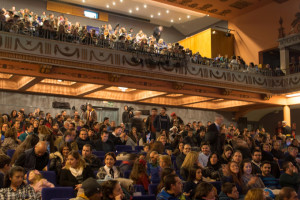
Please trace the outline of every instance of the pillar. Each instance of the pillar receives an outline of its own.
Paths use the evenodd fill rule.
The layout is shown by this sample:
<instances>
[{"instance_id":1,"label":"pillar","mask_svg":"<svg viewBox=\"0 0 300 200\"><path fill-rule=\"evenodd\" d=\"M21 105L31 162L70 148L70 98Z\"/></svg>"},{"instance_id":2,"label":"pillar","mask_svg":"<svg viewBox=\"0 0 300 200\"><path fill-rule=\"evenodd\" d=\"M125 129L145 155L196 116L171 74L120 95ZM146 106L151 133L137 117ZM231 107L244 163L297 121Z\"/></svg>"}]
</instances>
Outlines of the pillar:
<instances>
[{"instance_id":1,"label":"pillar","mask_svg":"<svg viewBox=\"0 0 300 200\"><path fill-rule=\"evenodd\" d=\"M284 72L282 73L289 74L289 49L285 47L284 47L280 49L280 69Z\"/></svg>"},{"instance_id":2,"label":"pillar","mask_svg":"<svg viewBox=\"0 0 300 200\"><path fill-rule=\"evenodd\" d=\"M291 126L291 117L290 110L290 106L286 105L283 107L283 121L286 121L287 125L290 126Z\"/></svg>"}]
</instances>

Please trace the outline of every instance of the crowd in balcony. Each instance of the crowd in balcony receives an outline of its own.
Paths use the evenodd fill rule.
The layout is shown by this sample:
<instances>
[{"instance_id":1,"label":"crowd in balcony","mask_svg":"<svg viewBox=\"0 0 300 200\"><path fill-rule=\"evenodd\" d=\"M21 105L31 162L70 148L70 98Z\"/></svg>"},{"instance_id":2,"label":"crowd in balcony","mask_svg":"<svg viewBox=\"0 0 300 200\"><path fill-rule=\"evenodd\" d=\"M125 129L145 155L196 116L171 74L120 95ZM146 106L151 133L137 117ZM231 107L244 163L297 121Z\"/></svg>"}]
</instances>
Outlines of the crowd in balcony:
<instances>
[{"instance_id":1,"label":"crowd in balcony","mask_svg":"<svg viewBox=\"0 0 300 200\"><path fill-rule=\"evenodd\" d=\"M260 67L260 68L252 63L246 64L240 56L233 56L229 59L228 56L219 56L213 59L202 57L199 52L192 52L189 48L186 49L178 43L167 43L161 38L162 26L158 27L154 30L153 35L147 35L140 29L136 34L133 28L128 29L118 24L114 27L110 24L103 24L99 27L89 29L87 25L82 25L78 22L74 23L70 22L67 17L63 15L55 16L52 14L47 14L44 12L40 15L33 12L28 9L20 9L18 12L14 6L11 10L1 9L0 14L1 30L16 33L70 42L109 48L115 48L121 50L133 51L154 54L164 56L185 58L193 63L201 64L250 73L258 73L269 76L280 76L285 74L278 68L274 68L267 64L264 68ZM293 73L298 71L299 67L296 67Z\"/></svg>"},{"instance_id":2,"label":"crowd in balcony","mask_svg":"<svg viewBox=\"0 0 300 200\"><path fill-rule=\"evenodd\" d=\"M10 200L41 199L51 199L47 190L51 192L52 198L67 197L62 195L70 194L69 198L79 200L96 199L109 200L146 199L169 200L209 199L234 200L243 199L250 200L275 199L275 195L280 199L292 200L297 199L300 183L300 161L298 154L300 146L295 136L296 127L294 123L291 128L286 122L279 122L271 133L266 132L263 128L254 130L242 129L237 128L233 123L225 124L222 115L217 115L214 121L202 121L184 122L179 113L169 111L164 107L152 109L150 115L144 118L140 111L136 111L131 107L125 106L122 115L122 123L118 124L112 119L105 117L101 122L97 118L97 114L91 103L81 107L81 114L77 111L72 111L68 114L64 109L58 113L44 113L40 108L33 111L21 109L2 114L0 120L1 129L0 162L0 199ZM62 186L64 192L59 192Z\"/></svg>"}]
</instances>

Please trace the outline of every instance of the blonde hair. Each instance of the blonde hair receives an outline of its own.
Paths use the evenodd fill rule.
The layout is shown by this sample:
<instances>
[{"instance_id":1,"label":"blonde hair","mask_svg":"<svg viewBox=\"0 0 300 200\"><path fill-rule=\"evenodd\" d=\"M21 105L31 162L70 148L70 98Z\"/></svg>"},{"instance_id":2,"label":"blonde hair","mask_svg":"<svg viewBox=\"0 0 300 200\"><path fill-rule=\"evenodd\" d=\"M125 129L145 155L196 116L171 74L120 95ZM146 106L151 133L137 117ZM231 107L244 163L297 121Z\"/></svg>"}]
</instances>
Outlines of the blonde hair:
<instances>
[{"instance_id":1,"label":"blonde hair","mask_svg":"<svg viewBox=\"0 0 300 200\"><path fill-rule=\"evenodd\" d=\"M160 155L159 160L161 160L165 162L167 166L167 167L171 167L172 163L171 159L169 155Z\"/></svg>"},{"instance_id":2,"label":"blonde hair","mask_svg":"<svg viewBox=\"0 0 300 200\"><path fill-rule=\"evenodd\" d=\"M264 199L264 194L262 189L260 188L253 188L255 189L250 189L247 193L244 200L251 200Z\"/></svg>"},{"instance_id":3,"label":"blonde hair","mask_svg":"<svg viewBox=\"0 0 300 200\"><path fill-rule=\"evenodd\" d=\"M81 156L78 151L72 151L67 155L69 156L71 155L73 157L77 160L79 161L79 165L77 166L80 168L84 168L86 167L86 163L85 161ZM70 167L69 162L67 161L65 166L64 169L68 169L69 171Z\"/></svg>"},{"instance_id":4,"label":"blonde hair","mask_svg":"<svg viewBox=\"0 0 300 200\"><path fill-rule=\"evenodd\" d=\"M192 168L198 159L198 152L192 151L187 154L181 167L186 168Z\"/></svg>"}]
</instances>

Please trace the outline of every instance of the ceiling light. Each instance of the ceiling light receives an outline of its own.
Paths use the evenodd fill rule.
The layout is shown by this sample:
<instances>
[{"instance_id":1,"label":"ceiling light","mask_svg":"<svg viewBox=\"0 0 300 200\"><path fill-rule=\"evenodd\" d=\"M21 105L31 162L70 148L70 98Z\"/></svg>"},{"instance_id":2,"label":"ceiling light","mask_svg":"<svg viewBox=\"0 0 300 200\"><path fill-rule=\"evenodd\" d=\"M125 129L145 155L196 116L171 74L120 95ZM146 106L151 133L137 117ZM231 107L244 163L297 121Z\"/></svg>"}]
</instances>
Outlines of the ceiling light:
<instances>
[{"instance_id":1,"label":"ceiling light","mask_svg":"<svg viewBox=\"0 0 300 200\"><path fill-rule=\"evenodd\" d=\"M139 7L136 7L136 11L140 10L139 9Z\"/></svg>"},{"instance_id":2,"label":"ceiling light","mask_svg":"<svg viewBox=\"0 0 300 200\"><path fill-rule=\"evenodd\" d=\"M145 3L144 8L147 8L147 5Z\"/></svg>"},{"instance_id":3,"label":"ceiling light","mask_svg":"<svg viewBox=\"0 0 300 200\"><path fill-rule=\"evenodd\" d=\"M154 17L151 13L150 17L153 18Z\"/></svg>"},{"instance_id":4,"label":"ceiling light","mask_svg":"<svg viewBox=\"0 0 300 200\"><path fill-rule=\"evenodd\" d=\"M215 29L213 32L212 30L212 34L216 34L216 33Z\"/></svg>"},{"instance_id":5,"label":"ceiling light","mask_svg":"<svg viewBox=\"0 0 300 200\"><path fill-rule=\"evenodd\" d=\"M113 3L111 4L115 6L117 4L115 2L111 2Z\"/></svg>"},{"instance_id":6,"label":"ceiling light","mask_svg":"<svg viewBox=\"0 0 300 200\"><path fill-rule=\"evenodd\" d=\"M166 13L169 13L169 10L166 10Z\"/></svg>"},{"instance_id":7,"label":"ceiling light","mask_svg":"<svg viewBox=\"0 0 300 200\"><path fill-rule=\"evenodd\" d=\"M181 18L178 19L181 20Z\"/></svg>"},{"instance_id":8,"label":"ceiling light","mask_svg":"<svg viewBox=\"0 0 300 200\"><path fill-rule=\"evenodd\" d=\"M210 15L209 14L205 15L209 17Z\"/></svg>"},{"instance_id":9,"label":"ceiling light","mask_svg":"<svg viewBox=\"0 0 300 200\"><path fill-rule=\"evenodd\" d=\"M109 5L106 5L107 8L109 8Z\"/></svg>"},{"instance_id":10,"label":"ceiling light","mask_svg":"<svg viewBox=\"0 0 300 200\"><path fill-rule=\"evenodd\" d=\"M296 94L291 94L285 96L287 97L295 97L300 96L300 93L294 93Z\"/></svg>"},{"instance_id":11,"label":"ceiling light","mask_svg":"<svg viewBox=\"0 0 300 200\"><path fill-rule=\"evenodd\" d=\"M190 18L190 15L187 15L187 18Z\"/></svg>"},{"instance_id":12,"label":"ceiling light","mask_svg":"<svg viewBox=\"0 0 300 200\"><path fill-rule=\"evenodd\" d=\"M129 9L129 13L132 13L132 11L133 10Z\"/></svg>"},{"instance_id":13,"label":"ceiling light","mask_svg":"<svg viewBox=\"0 0 300 200\"><path fill-rule=\"evenodd\" d=\"M162 14L159 12L158 15L159 16Z\"/></svg>"},{"instance_id":14,"label":"ceiling light","mask_svg":"<svg viewBox=\"0 0 300 200\"><path fill-rule=\"evenodd\" d=\"M62 80L57 80L58 82L62 82Z\"/></svg>"},{"instance_id":15,"label":"ceiling light","mask_svg":"<svg viewBox=\"0 0 300 200\"><path fill-rule=\"evenodd\" d=\"M118 87L122 92L127 92L125 91L129 88L123 87Z\"/></svg>"},{"instance_id":16,"label":"ceiling light","mask_svg":"<svg viewBox=\"0 0 300 200\"><path fill-rule=\"evenodd\" d=\"M121 4L123 1L124 0L120 0Z\"/></svg>"},{"instance_id":17,"label":"ceiling light","mask_svg":"<svg viewBox=\"0 0 300 200\"><path fill-rule=\"evenodd\" d=\"M85 3L85 0L82 0L83 3Z\"/></svg>"},{"instance_id":18,"label":"ceiling light","mask_svg":"<svg viewBox=\"0 0 300 200\"><path fill-rule=\"evenodd\" d=\"M172 18L171 21L172 24L174 22Z\"/></svg>"}]
</instances>

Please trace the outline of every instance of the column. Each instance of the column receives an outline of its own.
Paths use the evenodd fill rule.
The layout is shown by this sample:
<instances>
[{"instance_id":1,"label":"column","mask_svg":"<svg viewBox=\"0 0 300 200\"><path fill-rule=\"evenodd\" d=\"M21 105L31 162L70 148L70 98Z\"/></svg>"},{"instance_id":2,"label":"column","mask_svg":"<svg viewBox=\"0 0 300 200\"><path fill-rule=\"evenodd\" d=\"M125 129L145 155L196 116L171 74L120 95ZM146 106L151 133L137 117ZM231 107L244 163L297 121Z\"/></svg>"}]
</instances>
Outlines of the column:
<instances>
[{"instance_id":1,"label":"column","mask_svg":"<svg viewBox=\"0 0 300 200\"><path fill-rule=\"evenodd\" d=\"M291 117L290 110L290 106L286 105L283 107L283 121L286 121L287 125L290 126L291 126Z\"/></svg>"},{"instance_id":2,"label":"column","mask_svg":"<svg viewBox=\"0 0 300 200\"><path fill-rule=\"evenodd\" d=\"M284 72L282 73L289 74L289 49L285 47L284 47L280 49L280 69Z\"/></svg>"}]
</instances>

